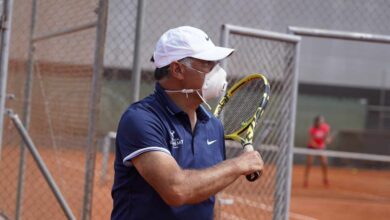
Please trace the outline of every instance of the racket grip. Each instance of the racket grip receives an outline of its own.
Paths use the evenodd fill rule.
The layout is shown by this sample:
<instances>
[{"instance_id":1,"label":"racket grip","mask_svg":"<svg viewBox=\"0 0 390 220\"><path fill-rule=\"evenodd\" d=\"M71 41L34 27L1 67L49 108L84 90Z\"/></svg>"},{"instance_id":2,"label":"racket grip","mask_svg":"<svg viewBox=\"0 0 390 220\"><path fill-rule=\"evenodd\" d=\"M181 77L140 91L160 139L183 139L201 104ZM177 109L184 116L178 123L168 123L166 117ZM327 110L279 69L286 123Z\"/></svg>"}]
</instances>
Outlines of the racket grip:
<instances>
[{"instance_id":1,"label":"racket grip","mask_svg":"<svg viewBox=\"0 0 390 220\"><path fill-rule=\"evenodd\" d=\"M246 175L246 179L251 182L252 182L258 179L262 175L263 171L256 171L256 172ZM254 151L254 149L252 145L253 144L245 144L244 146L244 150L245 152Z\"/></svg>"},{"instance_id":2,"label":"racket grip","mask_svg":"<svg viewBox=\"0 0 390 220\"><path fill-rule=\"evenodd\" d=\"M263 172L261 171L257 171L251 174L247 175L246 174L246 179L251 182L255 181L256 180L260 177L261 177L261 176Z\"/></svg>"}]
</instances>

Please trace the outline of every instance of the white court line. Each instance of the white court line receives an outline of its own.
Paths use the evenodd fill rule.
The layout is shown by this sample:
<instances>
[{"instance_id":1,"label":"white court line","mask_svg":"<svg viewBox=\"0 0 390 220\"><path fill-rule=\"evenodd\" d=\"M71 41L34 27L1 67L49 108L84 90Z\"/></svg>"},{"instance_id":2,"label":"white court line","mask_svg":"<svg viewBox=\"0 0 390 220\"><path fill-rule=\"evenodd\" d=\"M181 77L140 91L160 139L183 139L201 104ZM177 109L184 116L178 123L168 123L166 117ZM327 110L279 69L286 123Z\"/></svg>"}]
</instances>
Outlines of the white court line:
<instances>
[{"instance_id":1,"label":"white court line","mask_svg":"<svg viewBox=\"0 0 390 220\"><path fill-rule=\"evenodd\" d=\"M223 212L222 212L221 216L223 220L246 220L246 219L239 217L235 215Z\"/></svg>"},{"instance_id":2,"label":"white court line","mask_svg":"<svg viewBox=\"0 0 390 220\"><path fill-rule=\"evenodd\" d=\"M227 194L223 194L223 196L227 196L233 198L234 202L237 202L251 207L261 209L266 211L271 212L273 211L273 207L269 205L267 205L263 203L259 203L239 196L234 196ZM316 220L318 219L308 216L297 213L291 212L290 211L289 215L292 219L303 220Z\"/></svg>"}]
</instances>

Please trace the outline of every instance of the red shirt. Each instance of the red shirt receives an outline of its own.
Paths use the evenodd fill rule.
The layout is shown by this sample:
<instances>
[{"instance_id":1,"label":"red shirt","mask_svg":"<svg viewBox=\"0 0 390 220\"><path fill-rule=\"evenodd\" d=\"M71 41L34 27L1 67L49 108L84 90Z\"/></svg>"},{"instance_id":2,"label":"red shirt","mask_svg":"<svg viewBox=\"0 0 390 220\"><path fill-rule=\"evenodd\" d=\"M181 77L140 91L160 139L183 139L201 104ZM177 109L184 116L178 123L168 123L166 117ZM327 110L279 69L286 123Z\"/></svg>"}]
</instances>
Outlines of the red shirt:
<instances>
[{"instance_id":1,"label":"red shirt","mask_svg":"<svg viewBox=\"0 0 390 220\"><path fill-rule=\"evenodd\" d=\"M323 148L325 147L325 142L329 132L330 128L328 124L324 123L322 123L319 128L314 127L314 126L309 129L310 138L308 143L309 147L318 148L322 149Z\"/></svg>"}]
</instances>

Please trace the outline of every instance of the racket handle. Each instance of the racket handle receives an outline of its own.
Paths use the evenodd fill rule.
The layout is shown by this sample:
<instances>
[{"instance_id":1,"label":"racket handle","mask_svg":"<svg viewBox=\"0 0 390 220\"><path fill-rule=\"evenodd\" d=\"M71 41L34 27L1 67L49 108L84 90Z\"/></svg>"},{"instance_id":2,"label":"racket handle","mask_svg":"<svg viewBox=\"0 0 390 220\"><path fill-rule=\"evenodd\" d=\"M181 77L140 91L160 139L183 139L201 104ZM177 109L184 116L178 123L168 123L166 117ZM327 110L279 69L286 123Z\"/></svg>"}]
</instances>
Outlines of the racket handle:
<instances>
[{"instance_id":1,"label":"racket handle","mask_svg":"<svg viewBox=\"0 0 390 220\"><path fill-rule=\"evenodd\" d=\"M263 172L261 171L257 171L248 175L246 175L246 179L251 182L255 181L256 180L260 177L261 177L261 176Z\"/></svg>"},{"instance_id":2,"label":"racket handle","mask_svg":"<svg viewBox=\"0 0 390 220\"><path fill-rule=\"evenodd\" d=\"M261 177L261 176L263 172L261 171L256 171L256 172L246 175L246 179L251 182L255 181L256 180L260 177ZM245 144L244 146L244 150L245 152L254 151L253 145L251 144Z\"/></svg>"}]
</instances>

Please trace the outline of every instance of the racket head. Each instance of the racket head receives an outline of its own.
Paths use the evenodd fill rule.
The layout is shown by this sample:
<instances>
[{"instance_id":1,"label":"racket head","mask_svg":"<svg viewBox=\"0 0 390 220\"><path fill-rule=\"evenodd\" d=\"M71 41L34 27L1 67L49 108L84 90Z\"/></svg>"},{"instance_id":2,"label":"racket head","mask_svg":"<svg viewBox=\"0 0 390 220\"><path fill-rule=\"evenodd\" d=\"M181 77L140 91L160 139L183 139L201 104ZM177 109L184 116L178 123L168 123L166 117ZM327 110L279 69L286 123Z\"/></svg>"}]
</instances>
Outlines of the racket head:
<instances>
[{"instance_id":1,"label":"racket head","mask_svg":"<svg viewBox=\"0 0 390 220\"><path fill-rule=\"evenodd\" d=\"M243 142L244 138L240 136L250 127L253 132L256 122L263 112L266 107L269 100L270 90L270 85L267 79L264 75L256 73L257 74L251 74L240 80L227 90L226 94L219 102L213 114L222 121L225 129L225 139L229 139Z\"/></svg>"}]
</instances>

